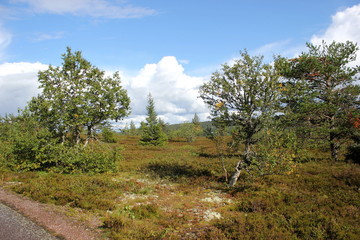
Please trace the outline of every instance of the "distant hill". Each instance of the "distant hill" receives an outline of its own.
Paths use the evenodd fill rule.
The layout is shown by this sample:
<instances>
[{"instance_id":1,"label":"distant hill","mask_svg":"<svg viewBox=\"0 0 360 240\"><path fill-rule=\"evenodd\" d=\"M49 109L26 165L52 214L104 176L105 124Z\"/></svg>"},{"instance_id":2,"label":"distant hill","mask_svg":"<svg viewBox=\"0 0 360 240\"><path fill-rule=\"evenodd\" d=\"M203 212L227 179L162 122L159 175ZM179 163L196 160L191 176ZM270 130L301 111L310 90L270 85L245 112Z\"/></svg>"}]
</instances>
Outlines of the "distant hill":
<instances>
[{"instance_id":1,"label":"distant hill","mask_svg":"<svg viewBox=\"0 0 360 240\"><path fill-rule=\"evenodd\" d=\"M166 126L168 130L172 131L180 129L183 123L179 123L181 124L170 124ZM206 121L204 122L200 122L201 127L204 129L205 129L212 126L212 125L211 121Z\"/></svg>"}]
</instances>

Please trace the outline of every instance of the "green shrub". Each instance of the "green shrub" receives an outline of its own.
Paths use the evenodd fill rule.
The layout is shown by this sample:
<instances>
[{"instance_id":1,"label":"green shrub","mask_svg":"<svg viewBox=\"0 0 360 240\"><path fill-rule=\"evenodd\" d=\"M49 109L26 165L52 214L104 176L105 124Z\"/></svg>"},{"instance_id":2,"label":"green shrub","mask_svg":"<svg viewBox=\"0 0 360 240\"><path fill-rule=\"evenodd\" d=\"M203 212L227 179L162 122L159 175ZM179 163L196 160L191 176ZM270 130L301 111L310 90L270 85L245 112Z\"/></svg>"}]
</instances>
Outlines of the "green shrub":
<instances>
[{"instance_id":1,"label":"green shrub","mask_svg":"<svg viewBox=\"0 0 360 240\"><path fill-rule=\"evenodd\" d=\"M296 236L301 239L348 239L345 231L341 229L335 219L331 217L325 216L316 212L308 212L310 213L305 212L298 215L294 217L290 220L291 227Z\"/></svg>"},{"instance_id":2,"label":"green shrub","mask_svg":"<svg viewBox=\"0 0 360 240\"><path fill-rule=\"evenodd\" d=\"M193 178L204 176L210 177L212 176L212 172L207 169L195 168L194 166L186 164L182 164L174 162L153 162L148 165L147 170L150 170L150 173L161 178L167 179L175 181L178 180L185 179L190 180L188 179L194 180Z\"/></svg>"},{"instance_id":3,"label":"green shrub","mask_svg":"<svg viewBox=\"0 0 360 240\"><path fill-rule=\"evenodd\" d=\"M7 169L9 168L9 159L13 159L11 148L11 144L7 142L1 142L0 140L0 168Z\"/></svg>"},{"instance_id":4,"label":"green shrub","mask_svg":"<svg viewBox=\"0 0 360 240\"><path fill-rule=\"evenodd\" d=\"M51 171L63 173L95 173L112 172L116 171L117 161L121 160L122 158L119 152L121 148L113 149L109 149L102 145L96 144L91 144L86 147L81 146L67 147L62 145L58 145L52 146L49 152L53 152L49 155L44 157L49 157L48 163L53 163L48 167Z\"/></svg>"},{"instance_id":5,"label":"green shrub","mask_svg":"<svg viewBox=\"0 0 360 240\"><path fill-rule=\"evenodd\" d=\"M109 128L108 127L104 127L102 130L102 137L104 142L109 143L116 143L115 133Z\"/></svg>"},{"instance_id":6,"label":"green shrub","mask_svg":"<svg viewBox=\"0 0 360 240\"><path fill-rule=\"evenodd\" d=\"M34 177L25 179L22 184L13 186L13 189L18 193L20 193L42 203L49 203L59 205L67 205L71 207L75 207L88 210L112 210L114 207L114 201L122 191L121 191L126 183L113 181L110 175L97 175L93 176L83 175L68 175L53 173L37 173Z\"/></svg>"},{"instance_id":7,"label":"green shrub","mask_svg":"<svg viewBox=\"0 0 360 240\"><path fill-rule=\"evenodd\" d=\"M79 145L71 147L52 142L42 146L36 141L32 142L29 140L23 140L2 148L6 147L7 153L7 159L2 161L9 168L16 171L30 171L37 170L64 173L94 173L111 172L116 171L116 162L122 159L119 148L115 149L109 149L101 145L95 144L91 144L86 147Z\"/></svg>"},{"instance_id":8,"label":"green shrub","mask_svg":"<svg viewBox=\"0 0 360 240\"><path fill-rule=\"evenodd\" d=\"M163 228L156 224L156 220L160 215L159 207L154 204L149 204L145 205L140 205L132 207L126 206L122 209L111 213L106 216L103 221L103 227L110 229L110 235L111 239L162 239L166 233ZM150 218L153 221L149 221Z\"/></svg>"},{"instance_id":9,"label":"green shrub","mask_svg":"<svg viewBox=\"0 0 360 240\"><path fill-rule=\"evenodd\" d=\"M112 171L116 171L116 162L121 159L118 149L112 149L105 145L97 143L90 144L85 147L80 145L70 146L63 144L46 129L45 129L32 117L24 113L16 117L12 116L0 118L0 167L10 169L16 171L32 171L36 170L45 171L49 171L65 173L99 173ZM109 135L107 140L111 140Z\"/></svg>"},{"instance_id":10,"label":"green shrub","mask_svg":"<svg viewBox=\"0 0 360 240\"><path fill-rule=\"evenodd\" d=\"M248 168L253 171L257 171L260 175L273 174L288 174L292 173L295 167L294 161L297 155L297 143L296 138L294 133L290 131L272 130L273 131L268 130L264 133L264 137L255 147L255 154L251 157L252 165Z\"/></svg>"},{"instance_id":11,"label":"green shrub","mask_svg":"<svg viewBox=\"0 0 360 240\"><path fill-rule=\"evenodd\" d=\"M166 134L164 133L160 124L155 124L157 125L150 126L146 126L142 128L142 135L140 141L139 140L140 145L159 146L163 146L167 144L167 139L168 141Z\"/></svg>"},{"instance_id":12,"label":"green shrub","mask_svg":"<svg viewBox=\"0 0 360 240\"><path fill-rule=\"evenodd\" d=\"M358 143L359 144L355 144L348 147L348 153L346 155L346 159L355 163L360 164L360 144Z\"/></svg>"},{"instance_id":13,"label":"green shrub","mask_svg":"<svg viewBox=\"0 0 360 240\"><path fill-rule=\"evenodd\" d=\"M50 132L40 126L35 120L28 116L20 116L18 117L11 117L3 119L0 125L0 133L1 131L0 140L0 152L3 157L0 157L0 161L8 168L12 170L18 171L41 170L44 164L38 157L38 154L42 152L44 148L57 142L57 139L51 136Z\"/></svg>"},{"instance_id":14,"label":"green shrub","mask_svg":"<svg viewBox=\"0 0 360 240\"><path fill-rule=\"evenodd\" d=\"M140 219L152 218L156 218L160 216L159 208L157 205L153 204L149 204L145 205L141 205L135 206L132 208L132 212L134 213L135 218Z\"/></svg>"},{"instance_id":15,"label":"green shrub","mask_svg":"<svg viewBox=\"0 0 360 240\"><path fill-rule=\"evenodd\" d=\"M120 232L125 226L129 224L129 219L122 214L118 212L117 212L107 216L103 221L103 227L111 229L111 231L116 232Z\"/></svg>"}]
</instances>

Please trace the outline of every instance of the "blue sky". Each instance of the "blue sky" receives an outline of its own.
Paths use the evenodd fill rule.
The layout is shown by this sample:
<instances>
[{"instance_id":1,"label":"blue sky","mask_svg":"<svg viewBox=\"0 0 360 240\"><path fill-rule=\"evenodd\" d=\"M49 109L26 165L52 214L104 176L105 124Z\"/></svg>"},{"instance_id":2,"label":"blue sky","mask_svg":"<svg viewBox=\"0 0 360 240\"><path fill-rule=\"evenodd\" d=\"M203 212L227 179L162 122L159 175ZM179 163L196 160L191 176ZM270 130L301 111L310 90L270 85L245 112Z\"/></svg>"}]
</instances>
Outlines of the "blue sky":
<instances>
[{"instance_id":1,"label":"blue sky","mask_svg":"<svg viewBox=\"0 0 360 240\"><path fill-rule=\"evenodd\" d=\"M66 46L70 46L74 50L81 50L86 59L98 67L109 72L119 71L122 77L123 84L132 99L132 115L124 122L133 120L137 123L144 119L147 93L152 92L159 115L170 123L182 122L190 119L196 111L204 121L208 113L207 108L197 97L197 89L222 63L230 61L239 55L239 51L245 48L252 54L262 54L269 62L274 54L280 54L291 57L305 50L305 42L319 43L323 39L329 42L334 40L339 41L350 40L360 43L360 2L352 0L305 0L299 1L277 0L270 1L262 0L180 0L12 0L0 0L0 115L16 112L18 107L23 107L30 98L38 93L36 78L37 71L46 69L48 64L57 65L61 64L61 54L65 52Z\"/></svg>"}]
</instances>

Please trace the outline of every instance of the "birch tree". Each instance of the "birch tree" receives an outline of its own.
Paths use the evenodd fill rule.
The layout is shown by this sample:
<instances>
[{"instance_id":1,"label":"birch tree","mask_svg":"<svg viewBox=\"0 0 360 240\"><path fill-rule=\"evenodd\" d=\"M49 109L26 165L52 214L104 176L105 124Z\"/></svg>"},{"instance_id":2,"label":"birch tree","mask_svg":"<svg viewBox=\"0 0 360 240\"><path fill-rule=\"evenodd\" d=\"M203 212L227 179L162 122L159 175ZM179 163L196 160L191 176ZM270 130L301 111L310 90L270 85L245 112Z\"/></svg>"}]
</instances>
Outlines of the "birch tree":
<instances>
[{"instance_id":1,"label":"birch tree","mask_svg":"<svg viewBox=\"0 0 360 240\"><path fill-rule=\"evenodd\" d=\"M130 110L130 100L125 89L121 85L119 73L115 73L111 76L106 76L105 72L94 66L88 61L84 59L80 51L74 52L74 54L68 46L66 53L62 55L62 65L57 67L50 66L47 70L38 72L38 80L42 91L38 96L33 98L29 103L29 109L45 127L47 127L54 136L60 138L62 142L67 141L75 145L81 142L81 132L85 127L87 131L87 137L86 142L93 137L95 127L103 124L108 120L120 120L129 114Z\"/></svg>"},{"instance_id":2,"label":"birch tree","mask_svg":"<svg viewBox=\"0 0 360 240\"><path fill-rule=\"evenodd\" d=\"M245 51L243 51L240 58L232 64L224 64L221 70L212 74L210 81L201 86L200 91L200 96L209 107L211 111L211 115L213 119L221 118L227 125L235 126L237 130L234 136L239 141L243 143L245 147L241 158L238 162L232 175L229 182L230 186L234 186L238 179L242 170L252 165L254 153L253 145L259 140L260 131L266 127L268 123L274 117L276 106L278 102L278 97L279 77L273 67L267 64L263 64L263 56L251 56Z\"/></svg>"}]
</instances>

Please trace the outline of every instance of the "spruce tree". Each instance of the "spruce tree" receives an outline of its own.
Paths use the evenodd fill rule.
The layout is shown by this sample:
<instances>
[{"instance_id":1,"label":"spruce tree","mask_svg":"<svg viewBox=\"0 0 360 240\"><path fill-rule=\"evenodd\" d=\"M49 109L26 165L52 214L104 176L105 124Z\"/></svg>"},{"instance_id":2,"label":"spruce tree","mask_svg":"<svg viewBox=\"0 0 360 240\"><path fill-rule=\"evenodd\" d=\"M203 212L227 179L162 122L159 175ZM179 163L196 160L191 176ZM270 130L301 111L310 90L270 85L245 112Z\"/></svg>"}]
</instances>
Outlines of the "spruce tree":
<instances>
[{"instance_id":1,"label":"spruce tree","mask_svg":"<svg viewBox=\"0 0 360 240\"><path fill-rule=\"evenodd\" d=\"M156 113L155 108L154 100L151 95L152 94L149 94L148 99L148 104L146 108L147 110L147 115L146 122L142 125L141 130L142 128L142 134L141 138L139 142L142 145L148 145L159 146L164 145L167 141L167 137L163 130Z\"/></svg>"},{"instance_id":2,"label":"spruce tree","mask_svg":"<svg viewBox=\"0 0 360 240\"><path fill-rule=\"evenodd\" d=\"M200 136L202 134L203 130L201 125L199 115L198 117L197 113L195 113L193 119L192 118L192 122L194 129L194 131L196 136Z\"/></svg>"},{"instance_id":3,"label":"spruce tree","mask_svg":"<svg viewBox=\"0 0 360 240\"><path fill-rule=\"evenodd\" d=\"M137 135L137 130L134 122L131 120L130 124L130 128L129 132L131 136L133 136Z\"/></svg>"},{"instance_id":4,"label":"spruce tree","mask_svg":"<svg viewBox=\"0 0 360 240\"><path fill-rule=\"evenodd\" d=\"M200 119L197 114L198 113L195 113L193 119L192 118L192 123L196 126L200 126Z\"/></svg>"}]
</instances>

